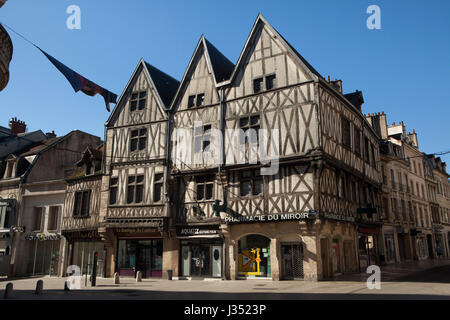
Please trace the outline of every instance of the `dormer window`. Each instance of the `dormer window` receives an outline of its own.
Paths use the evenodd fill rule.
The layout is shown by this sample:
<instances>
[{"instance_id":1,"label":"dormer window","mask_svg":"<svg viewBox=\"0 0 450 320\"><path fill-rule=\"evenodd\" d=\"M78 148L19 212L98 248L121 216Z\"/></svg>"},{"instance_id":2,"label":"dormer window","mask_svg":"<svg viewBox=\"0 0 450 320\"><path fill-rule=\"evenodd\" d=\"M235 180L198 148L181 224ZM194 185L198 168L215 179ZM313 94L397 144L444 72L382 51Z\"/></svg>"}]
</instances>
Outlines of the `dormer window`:
<instances>
[{"instance_id":1,"label":"dormer window","mask_svg":"<svg viewBox=\"0 0 450 320\"><path fill-rule=\"evenodd\" d=\"M275 88L276 86L276 75L274 74L272 75L266 76L266 90L271 90Z\"/></svg>"},{"instance_id":2,"label":"dormer window","mask_svg":"<svg viewBox=\"0 0 450 320\"><path fill-rule=\"evenodd\" d=\"M271 74L264 77L254 79L253 81L253 85L254 93L258 93L262 91L263 89L264 84L265 86L265 90L271 90L275 88L276 88L276 76L275 74Z\"/></svg>"},{"instance_id":3,"label":"dormer window","mask_svg":"<svg viewBox=\"0 0 450 320\"><path fill-rule=\"evenodd\" d=\"M86 161L86 175L91 175L93 172L92 167L92 163L88 161L87 163Z\"/></svg>"},{"instance_id":4,"label":"dormer window","mask_svg":"<svg viewBox=\"0 0 450 320\"><path fill-rule=\"evenodd\" d=\"M188 108L196 107L200 107L204 105L204 102L205 94L203 93L195 95L193 95L189 96L188 101Z\"/></svg>"},{"instance_id":5,"label":"dormer window","mask_svg":"<svg viewBox=\"0 0 450 320\"><path fill-rule=\"evenodd\" d=\"M4 176L5 179L9 178L13 178L15 174L15 161L11 160L12 161L7 161L7 164Z\"/></svg>"},{"instance_id":6,"label":"dormer window","mask_svg":"<svg viewBox=\"0 0 450 320\"><path fill-rule=\"evenodd\" d=\"M146 91L142 91L140 92L134 93L131 95L130 106L130 111L142 110L145 109L146 105L146 96L147 92Z\"/></svg>"}]
</instances>

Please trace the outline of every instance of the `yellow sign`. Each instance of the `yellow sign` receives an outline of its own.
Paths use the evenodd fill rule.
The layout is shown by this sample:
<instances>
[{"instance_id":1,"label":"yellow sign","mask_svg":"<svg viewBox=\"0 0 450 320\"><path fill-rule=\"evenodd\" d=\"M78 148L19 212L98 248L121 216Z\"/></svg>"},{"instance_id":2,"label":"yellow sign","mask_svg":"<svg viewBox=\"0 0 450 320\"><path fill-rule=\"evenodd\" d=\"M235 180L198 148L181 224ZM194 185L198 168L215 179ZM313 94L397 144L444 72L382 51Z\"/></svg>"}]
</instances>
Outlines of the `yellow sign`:
<instances>
[{"instance_id":1,"label":"yellow sign","mask_svg":"<svg viewBox=\"0 0 450 320\"><path fill-rule=\"evenodd\" d=\"M239 268L239 272L244 275L260 275L260 265L261 261L260 254L260 248L254 248L250 250L245 250L240 253L238 257Z\"/></svg>"}]
</instances>

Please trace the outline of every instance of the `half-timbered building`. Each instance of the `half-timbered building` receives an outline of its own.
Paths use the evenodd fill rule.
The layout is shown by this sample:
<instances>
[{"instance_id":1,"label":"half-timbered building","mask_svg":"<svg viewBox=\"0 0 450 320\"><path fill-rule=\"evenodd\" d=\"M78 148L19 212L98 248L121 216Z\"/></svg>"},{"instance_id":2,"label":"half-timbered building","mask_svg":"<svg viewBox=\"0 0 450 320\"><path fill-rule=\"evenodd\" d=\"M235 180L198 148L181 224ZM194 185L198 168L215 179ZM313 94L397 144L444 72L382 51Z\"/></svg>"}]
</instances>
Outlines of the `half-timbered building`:
<instances>
[{"instance_id":1,"label":"half-timbered building","mask_svg":"<svg viewBox=\"0 0 450 320\"><path fill-rule=\"evenodd\" d=\"M166 181L167 177L166 166L168 138L168 116L166 111L178 87L179 82L141 59L116 106L106 123L106 140L104 154L104 174L102 183L99 233L105 243L106 251L106 275L111 277L115 271L124 276L133 276L141 270L143 277L161 277L163 268L173 268L162 264L173 260L162 256L164 252L171 254L171 240L167 235L169 212Z\"/></svg>"},{"instance_id":2,"label":"half-timbered building","mask_svg":"<svg viewBox=\"0 0 450 320\"><path fill-rule=\"evenodd\" d=\"M104 244L98 233L100 208L100 194L102 179L102 166L103 144L95 148L90 147L86 149L79 160L74 167L73 174L66 179L67 184L66 189L61 227L62 234L67 241L64 265L64 270L73 265L79 266L80 275L91 274L93 265L94 256L97 252L98 260L97 275L104 276L104 261L105 257Z\"/></svg>"},{"instance_id":3,"label":"half-timbered building","mask_svg":"<svg viewBox=\"0 0 450 320\"><path fill-rule=\"evenodd\" d=\"M170 110L173 118L171 161L176 199L174 217L178 230L180 265L177 271L180 276L224 277L229 278L318 279L330 277L338 273L356 271L360 262L376 259L379 224L377 212L380 175L378 137L361 113L362 92L343 95L341 81L327 81L259 14L235 67L203 37L198 44Z\"/></svg>"}]
</instances>

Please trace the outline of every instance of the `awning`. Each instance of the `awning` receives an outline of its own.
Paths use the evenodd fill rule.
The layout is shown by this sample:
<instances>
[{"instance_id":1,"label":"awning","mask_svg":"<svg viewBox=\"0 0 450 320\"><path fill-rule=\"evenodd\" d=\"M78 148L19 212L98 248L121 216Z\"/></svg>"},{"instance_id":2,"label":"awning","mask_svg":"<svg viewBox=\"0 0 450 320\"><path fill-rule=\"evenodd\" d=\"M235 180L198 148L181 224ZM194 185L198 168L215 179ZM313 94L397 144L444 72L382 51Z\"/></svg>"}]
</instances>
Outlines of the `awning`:
<instances>
[{"instance_id":1,"label":"awning","mask_svg":"<svg viewBox=\"0 0 450 320\"><path fill-rule=\"evenodd\" d=\"M360 233L367 234L377 234L381 231L377 228L371 228L363 227L359 227L358 229Z\"/></svg>"}]
</instances>

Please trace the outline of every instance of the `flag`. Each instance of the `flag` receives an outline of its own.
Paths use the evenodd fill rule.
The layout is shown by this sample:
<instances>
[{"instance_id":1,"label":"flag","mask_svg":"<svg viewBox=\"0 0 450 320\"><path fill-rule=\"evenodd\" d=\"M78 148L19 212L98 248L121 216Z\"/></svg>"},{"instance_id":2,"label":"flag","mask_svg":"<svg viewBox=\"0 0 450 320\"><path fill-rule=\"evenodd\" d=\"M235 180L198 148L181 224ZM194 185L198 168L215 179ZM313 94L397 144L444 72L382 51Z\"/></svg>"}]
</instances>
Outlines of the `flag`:
<instances>
[{"instance_id":1,"label":"flag","mask_svg":"<svg viewBox=\"0 0 450 320\"><path fill-rule=\"evenodd\" d=\"M66 78L70 83L75 91L76 92L81 91L86 94L90 96L94 96L98 94L102 95L104 99L106 105L106 109L110 112L110 103L116 103L117 99L117 95L109 91L89 80L84 77L73 70L69 68L56 59L51 56L44 51L42 49L38 48L49 60Z\"/></svg>"}]
</instances>

